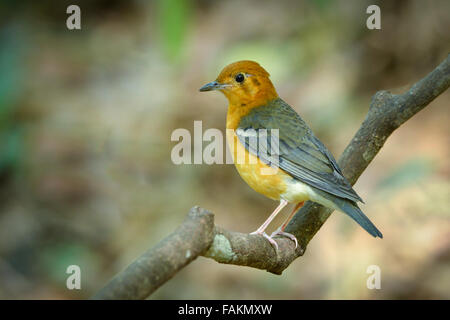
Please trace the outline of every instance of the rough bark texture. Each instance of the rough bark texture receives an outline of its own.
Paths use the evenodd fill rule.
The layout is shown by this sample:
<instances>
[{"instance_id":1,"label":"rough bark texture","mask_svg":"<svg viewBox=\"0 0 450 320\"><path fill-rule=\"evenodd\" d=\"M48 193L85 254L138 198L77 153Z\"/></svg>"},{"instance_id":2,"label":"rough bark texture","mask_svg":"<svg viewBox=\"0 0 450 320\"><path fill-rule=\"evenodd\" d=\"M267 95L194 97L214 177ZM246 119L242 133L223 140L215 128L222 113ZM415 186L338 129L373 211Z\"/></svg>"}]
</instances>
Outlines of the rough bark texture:
<instances>
[{"instance_id":1,"label":"rough bark texture","mask_svg":"<svg viewBox=\"0 0 450 320\"><path fill-rule=\"evenodd\" d=\"M264 237L228 231L215 225L213 214L199 207L192 208L184 223L174 232L140 257L116 277L93 298L100 299L144 299L199 255L211 258L218 262L258 268L278 275L291 264L290 263L303 254L307 245L333 211L313 202L307 202L296 214L286 228L287 232L294 234L298 238L299 246L296 250L294 243L288 238L276 238L279 248L278 253ZM404 93L397 95L384 91L377 92L372 99L369 111L366 118L338 161L343 173L353 185L382 147L393 131L426 106L450 86L450 54L438 67Z\"/></svg>"},{"instance_id":2,"label":"rough bark texture","mask_svg":"<svg viewBox=\"0 0 450 320\"><path fill-rule=\"evenodd\" d=\"M95 299L145 299L159 287L171 278L181 269L207 250L213 240L214 220L213 214L199 207L193 207L190 211L184 222L171 234L162 240L154 247L148 250L123 271L114 277L107 286L106 286L93 297Z\"/></svg>"}]
</instances>

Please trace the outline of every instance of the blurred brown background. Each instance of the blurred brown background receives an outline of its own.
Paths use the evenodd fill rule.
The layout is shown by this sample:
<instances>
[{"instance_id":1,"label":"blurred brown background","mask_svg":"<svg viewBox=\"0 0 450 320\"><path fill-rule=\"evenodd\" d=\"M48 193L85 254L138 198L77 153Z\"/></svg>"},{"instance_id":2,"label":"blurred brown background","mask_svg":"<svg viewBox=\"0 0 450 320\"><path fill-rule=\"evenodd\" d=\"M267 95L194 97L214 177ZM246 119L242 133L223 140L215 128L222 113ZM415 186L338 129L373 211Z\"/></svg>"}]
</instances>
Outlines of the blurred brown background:
<instances>
[{"instance_id":1,"label":"blurred brown background","mask_svg":"<svg viewBox=\"0 0 450 320\"><path fill-rule=\"evenodd\" d=\"M212 80L227 63L242 59L256 60L269 71L281 97L294 107L338 158L364 118L373 93L384 88L400 93L437 66L449 54L450 2L442 1L253 1L191 1L185 0L153 1L8 1L0 4L0 298L73 299L88 298L131 261L177 227L192 206L198 204L214 212L218 225L245 233L256 229L277 204L252 191L240 178L232 165L174 165L170 160L172 130L179 128L193 129L194 120L203 120L203 128L225 129L226 101L220 93L198 93L198 87ZM344 215L335 212L309 245L307 252L280 276L247 268L220 264L204 258L197 259L153 295L151 299L253 299L450 298L450 244L449 91L445 93L393 134L354 187L367 204L361 207L386 236L383 240L374 239ZM81 266L82 290L66 290L66 267L72 264ZM366 29L366 7L371 4L380 5L382 30ZM381 291L366 289L367 267L374 264L382 269ZM66 28L68 4L80 5L82 29L71 31ZM288 210L270 228L280 224Z\"/></svg>"}]
</instances>

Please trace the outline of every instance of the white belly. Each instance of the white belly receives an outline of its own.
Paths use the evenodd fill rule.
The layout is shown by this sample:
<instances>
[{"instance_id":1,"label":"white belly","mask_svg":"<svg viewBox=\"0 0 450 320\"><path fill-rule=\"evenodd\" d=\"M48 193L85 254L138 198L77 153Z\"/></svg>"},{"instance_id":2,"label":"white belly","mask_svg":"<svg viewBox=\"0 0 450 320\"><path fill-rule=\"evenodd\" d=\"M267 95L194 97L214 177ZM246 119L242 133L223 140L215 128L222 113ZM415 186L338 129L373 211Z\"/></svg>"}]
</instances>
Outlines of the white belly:
<instances>
[{"instance_id":1,"label":"white belly","mask_svg":"<svg viewBox=\"0 0 450 320\"><path fill-rule=\"evenodd\" d=\"M294 179L290 179L286 181L287 185L287 189L280 197L291 203L298 203L304 201L310 200L318 203L327 207L334 209L339 210L334 204L334 203L315 192L311 187L304 183Z\"/></svg>"}]
</instances>

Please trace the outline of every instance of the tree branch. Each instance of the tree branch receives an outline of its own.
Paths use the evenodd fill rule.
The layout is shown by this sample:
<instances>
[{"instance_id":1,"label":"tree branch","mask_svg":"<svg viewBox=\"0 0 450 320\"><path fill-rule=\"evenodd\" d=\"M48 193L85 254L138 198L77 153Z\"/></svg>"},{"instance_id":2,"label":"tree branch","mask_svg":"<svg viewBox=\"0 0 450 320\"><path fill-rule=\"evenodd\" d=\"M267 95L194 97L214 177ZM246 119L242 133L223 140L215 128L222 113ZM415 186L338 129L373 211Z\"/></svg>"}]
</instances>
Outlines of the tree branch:
<instances>
[{"instance_id":1,"label":"tree branch","mask_svg":"<svg viewBox=\"0 0 450 320\"><path fill-rule=\"evenodd\" d=\"M174 276L177 272L207 250L213 239L214 222L212 214L201 208L197 207L193 207L190 211L185 220L174 232L162 240L154 247L148 250L123 271L117 275L101 290L92 298L96 299L144 299L152 293L164 283Z\"/></svg>"},{"instance_id":2,"label":"tree branch","mask_svg":"<svg viewBox=\"0 0 450 320\"><path fill-rule=\"evenodd\" d=\"M293 261L304 253L307 245L333 211L313 202L306 202L304 206L298 211L286 228L287 232L294 234L298 238L299 246L296 250L292 241L286 238L275 238L279 247L278 253L264 237L229 231L214 225L213 214L199 207L192 208L187 218L178 229L140 257L116 277L93 298L100 299L144 299L199 255L211 258L221 263L232 264L257 268L276 274L281 274ZM426 106L450 86L450 54L439 66L403 94L395 95L387 91L380 91L374 95L366 118L338 161L344 174L353 185L382 147L393 131Z\"/></svg>"}]
</instances>

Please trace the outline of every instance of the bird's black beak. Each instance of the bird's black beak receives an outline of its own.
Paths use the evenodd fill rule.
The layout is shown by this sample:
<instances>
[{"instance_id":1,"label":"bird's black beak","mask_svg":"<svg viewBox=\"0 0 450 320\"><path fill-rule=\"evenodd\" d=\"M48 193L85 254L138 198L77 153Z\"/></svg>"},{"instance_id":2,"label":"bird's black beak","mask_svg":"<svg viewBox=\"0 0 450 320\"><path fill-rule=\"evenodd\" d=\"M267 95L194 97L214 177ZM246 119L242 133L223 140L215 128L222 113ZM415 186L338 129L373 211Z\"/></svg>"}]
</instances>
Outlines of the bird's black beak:
<instances>
[{"instance_id":1,"label":"bird's black beak","mask_svg":"<svg viewBox=\"0 0 450 320\"><path fill-rule=\"evenodd\" d=\"M216 81L212 81L212 82L206 84L199 89L199 91L203 92L207 91L218 90L223 88L223 85Z\"/></svg>"}]
</instances>

